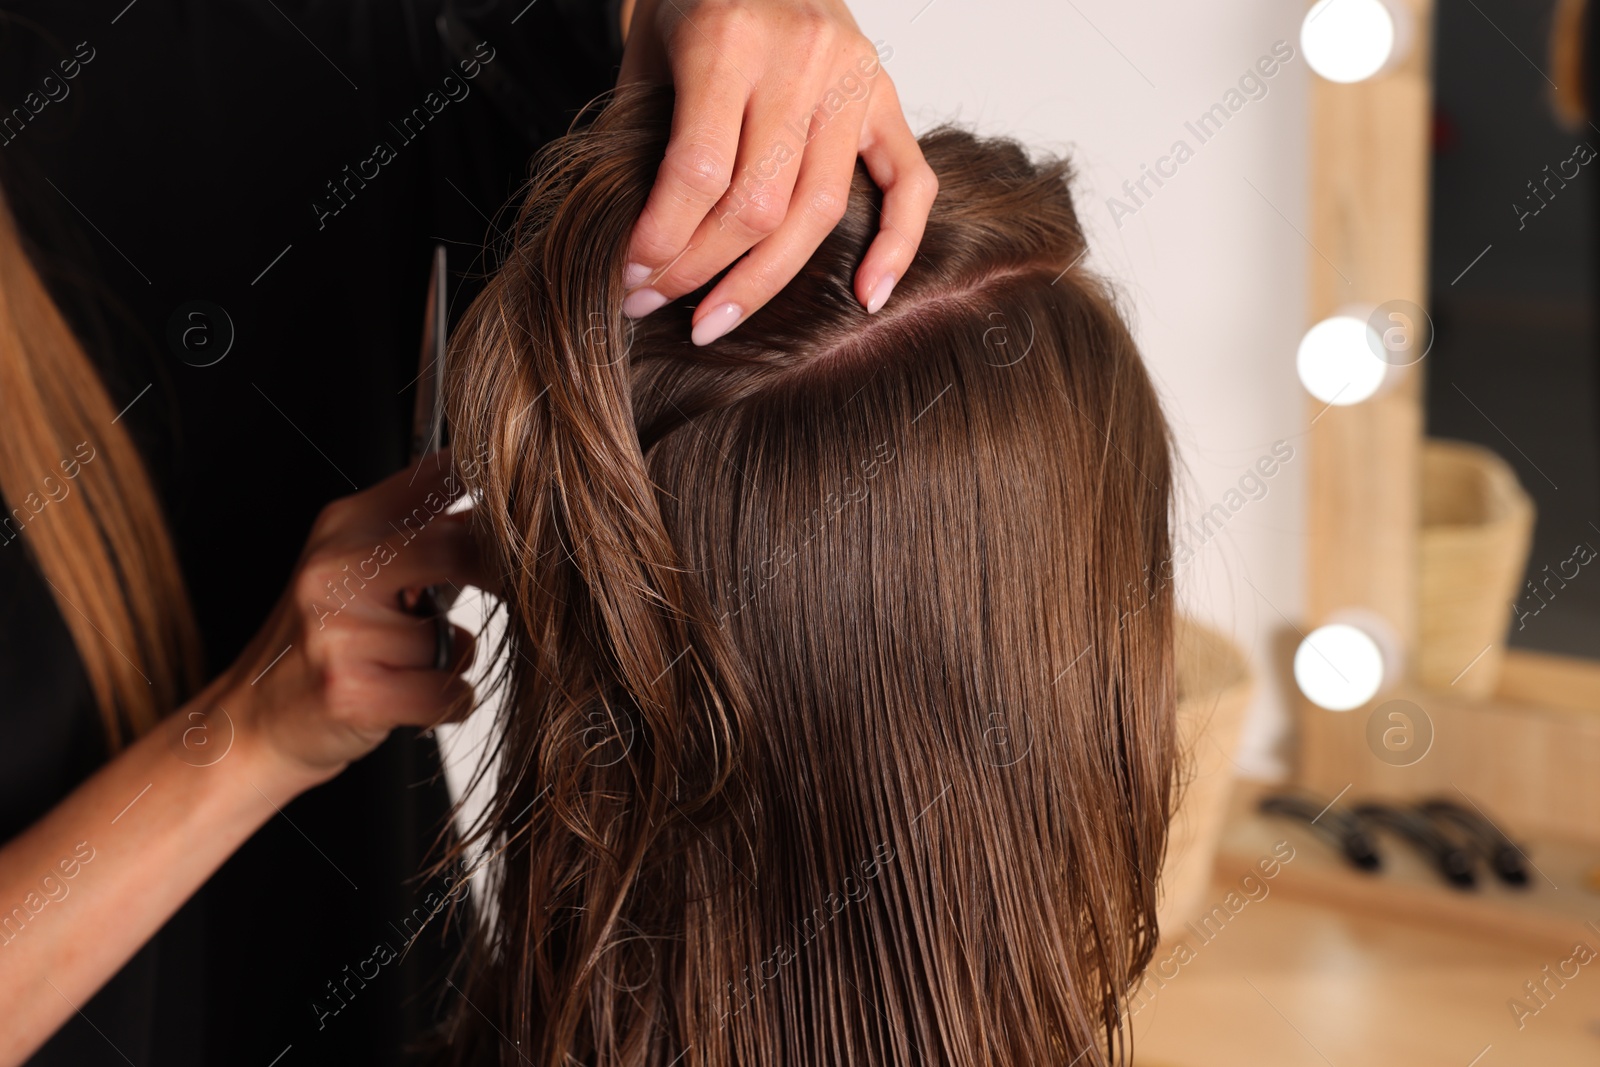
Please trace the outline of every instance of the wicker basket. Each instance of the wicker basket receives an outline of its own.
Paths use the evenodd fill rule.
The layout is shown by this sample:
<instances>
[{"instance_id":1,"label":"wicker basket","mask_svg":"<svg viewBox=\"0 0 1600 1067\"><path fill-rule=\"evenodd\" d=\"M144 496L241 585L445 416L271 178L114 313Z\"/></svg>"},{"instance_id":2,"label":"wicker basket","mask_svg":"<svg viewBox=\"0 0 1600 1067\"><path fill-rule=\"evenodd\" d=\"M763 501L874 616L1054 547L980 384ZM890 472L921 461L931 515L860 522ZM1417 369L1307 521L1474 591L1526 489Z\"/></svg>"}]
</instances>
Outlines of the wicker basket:
<instances>
[{"instance_id":1,"label":"wicker basket","mask_svg":"<svg viewBox=\"0 0 1600 1067\"><path fill-rule=\"evenodd\" d=\"M1428 439L1423 449L1419 632L1416 673L1424 685L1480 697L1493 694L1497 684L1515 600L1525 573L1534 519L1534 506L1509 465L1490 449L1462 442Z\"/></svg>"},{"instance_id":2,"label":"wicker basket","mask_svg":"<svg viewBox=\"0 0 1600 1067\"><path fill-rule=\"evenodd\" d=\"M1184 755L1184 788L1172 821L1158 907L1158 918L1162 931L1174 931L1203 908L1234 778L1233 757L1253 689L1253 681L1243 652L1223 635L1189 618L1178 618L1176 642L1179 735Z\"/></svg>"}]
</instances>

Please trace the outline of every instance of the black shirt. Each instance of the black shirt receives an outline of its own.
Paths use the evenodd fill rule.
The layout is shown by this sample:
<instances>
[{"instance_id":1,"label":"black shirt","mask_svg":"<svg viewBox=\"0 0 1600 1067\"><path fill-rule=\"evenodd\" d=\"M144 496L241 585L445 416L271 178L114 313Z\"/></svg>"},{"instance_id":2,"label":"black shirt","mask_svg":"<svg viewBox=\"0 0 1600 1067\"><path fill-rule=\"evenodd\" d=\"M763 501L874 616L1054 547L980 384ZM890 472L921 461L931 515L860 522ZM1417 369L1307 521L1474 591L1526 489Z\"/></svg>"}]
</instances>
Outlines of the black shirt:
<instances>
[{"instance_id":1,"label":"black shirt","mask_svg":"<svg viewBox=\"0 0 1600 1067\"><path fill-rule=\"evenodd\" d=\"M620 55L616 0L515 0L509 3L426 0L75 0L0 1L0 178L42 276L97 363L160 488L213 673L235 659L278 599L320 506L399 470L406 458L425 280L434 243L451 248L451 314L458 317L494 263L479 250L504 225L534 148L564 130L581 106L612 85ZM31 1064L395 1064L439 1016L449 943L430 933L402 958L376 965L379 945L399 951L428 887L416 879L449 803L432 741L402 730L335 780L298 798L254 836ZM0 546L0 841L26 829L106 759L97 712L72 641L23 540ZM192 351L167 336L197 300L208 304L209 347Z\"/></svg>"}]
</instances>

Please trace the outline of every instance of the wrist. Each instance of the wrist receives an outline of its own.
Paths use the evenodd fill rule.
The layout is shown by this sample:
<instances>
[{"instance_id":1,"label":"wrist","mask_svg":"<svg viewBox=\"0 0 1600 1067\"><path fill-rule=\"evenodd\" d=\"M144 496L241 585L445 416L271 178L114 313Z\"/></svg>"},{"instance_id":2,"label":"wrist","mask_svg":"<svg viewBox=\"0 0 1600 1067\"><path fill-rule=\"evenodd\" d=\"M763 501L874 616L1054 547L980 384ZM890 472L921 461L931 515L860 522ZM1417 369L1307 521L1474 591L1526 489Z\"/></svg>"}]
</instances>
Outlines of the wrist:
<instances>
[{"instance_id":1,"label":"wrist","mask_svg":"<svg viewBox=\"0 0 1600 1067\"><path fill-rule=\"evenodd\" d=\"M248 685L229 685L220 678L172 717L176 721L170 744L177 757L190 766L216 769L251 795L259 794L278 807L338 773L310 767L289 755L273 741L263 706L263 694Z\"/></svg>"}]
</instances>

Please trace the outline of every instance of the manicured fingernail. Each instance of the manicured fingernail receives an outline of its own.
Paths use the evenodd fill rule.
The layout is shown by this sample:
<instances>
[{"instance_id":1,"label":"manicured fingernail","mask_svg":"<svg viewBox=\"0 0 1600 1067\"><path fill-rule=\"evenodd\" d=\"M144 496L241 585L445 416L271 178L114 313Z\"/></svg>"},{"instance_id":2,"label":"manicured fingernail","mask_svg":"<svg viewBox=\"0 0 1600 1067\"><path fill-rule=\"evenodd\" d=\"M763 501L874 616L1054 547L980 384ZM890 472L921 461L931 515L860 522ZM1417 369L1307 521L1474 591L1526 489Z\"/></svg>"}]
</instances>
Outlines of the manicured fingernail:
<instances>
[{"instance_id":1,"label":"manicured fingernail","mask_svg":"<svg viewBox=\"0 0 1600 1067\"><path fill-rule=\"evenodd\" d=\"M893 274L887 274L875 285L869 297L866 307L869 314L875 313L882 308L892 291L897 279Z\"/></svg>"},{"instance_id":2,"label":"manicured fingernail","mask_svg":"<svg viewBox=\"0 0 1600 1067\"><path fill-rule=\"evenodd\" d=\"M630 318L641 318L656 310L668 302L668 298L653 288L640 288L627 295L622 306L623 313Z\"/></svg>"},{"instance_id":3,"label":"manicured fingernail","mask_svg":"<svg viewBox=\"0 0 1600 1067\"><path fill-rule=\"evenodd\" d=\"M742 316L742 310L738 305L731 303L724 303L718 306L697 324L693 328L691 338L695 345L704 346L721 337L734 327Z\"/></svg>"},{"instance_id":4,"label":"manicured fingernail","mask_svg":"<svg viewBox=\"0 0 1600 1067\"><path fill-rule=\"evenodd\" d=\"M632 289L642 285L648 278L651 272L650 268L640 263L630 263L625 267L624 278L625 289Z\"/></svg>"}]
</instances>

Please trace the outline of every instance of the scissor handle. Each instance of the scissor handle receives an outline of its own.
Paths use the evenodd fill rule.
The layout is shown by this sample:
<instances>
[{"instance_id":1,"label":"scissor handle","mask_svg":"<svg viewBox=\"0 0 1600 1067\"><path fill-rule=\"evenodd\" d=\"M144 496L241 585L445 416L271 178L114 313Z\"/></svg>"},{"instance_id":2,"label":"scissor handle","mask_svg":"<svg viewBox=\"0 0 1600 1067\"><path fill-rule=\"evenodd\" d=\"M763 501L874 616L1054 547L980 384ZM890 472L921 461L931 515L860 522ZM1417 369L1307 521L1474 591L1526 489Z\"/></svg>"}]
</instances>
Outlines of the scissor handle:
<instances>
[{"instance_id":1,"label":"scissor handle","mask_svg":"<svg viewBox=\"0 0 1600 1067\"><path fill-rule=\"evenodd\" d=\"M440 586L423 587L413 595L403 589L399 595L402 610L422 618L431 618L435 626L435 651L434 670L447 670L455 658L454 628L449 619L445 589Z\"/></svg>"}]
</instances>

